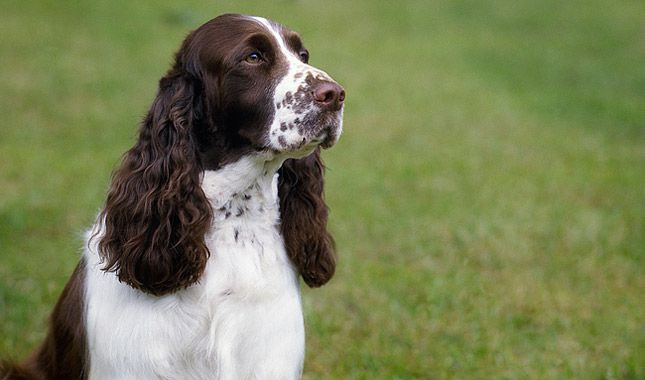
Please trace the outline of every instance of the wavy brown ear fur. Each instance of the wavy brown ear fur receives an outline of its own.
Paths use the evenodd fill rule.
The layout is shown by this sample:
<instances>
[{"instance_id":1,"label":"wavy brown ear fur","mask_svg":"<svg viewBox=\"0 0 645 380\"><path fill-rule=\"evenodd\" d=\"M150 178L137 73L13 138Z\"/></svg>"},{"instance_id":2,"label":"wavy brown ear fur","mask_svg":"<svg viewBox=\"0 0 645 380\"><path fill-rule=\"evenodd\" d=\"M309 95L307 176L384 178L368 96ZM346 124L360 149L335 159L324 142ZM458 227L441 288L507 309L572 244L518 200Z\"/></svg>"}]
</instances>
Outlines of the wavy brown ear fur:
<instances>
[{"instance_id":1,"label":"wavy brown ear fur","mask_svg":"<svg viewBox=\"0 0 645 380\"><path fill-rule=\"evenodd\" d=\"M327 230L328 209L323 197L324 183L324 166L321 159L319 147L312 154L301 159L290 159L285 162L279 172L279 189L282 230L289 257L296 266L307 284L311 287L318 287L328 282L334 274L336 265L335 248L333 239Z\"/></svg>"},{"instance_id":2,"label":"wavy brown ear fur","mask_svg":"<svg viewBox=\"0 0 645 380\"><path fill-rule=\"evenodd\" d=\"M200 186L200 174L201 170L193 128L202 111L195 92L201 90L201 83L180 68L178 62L160 82L159 91L140 129L139 139L133 148L125 154L120 167L114 174L104 210L101 215L104 222L104 234L99 241L99 251L105 261L104 270L116 272L119 280L135 288L154 295L163 295L186 287L196 282L206 266L209 254L204 238L211 219L210 206Z\"/></svg>"}]
</instances>

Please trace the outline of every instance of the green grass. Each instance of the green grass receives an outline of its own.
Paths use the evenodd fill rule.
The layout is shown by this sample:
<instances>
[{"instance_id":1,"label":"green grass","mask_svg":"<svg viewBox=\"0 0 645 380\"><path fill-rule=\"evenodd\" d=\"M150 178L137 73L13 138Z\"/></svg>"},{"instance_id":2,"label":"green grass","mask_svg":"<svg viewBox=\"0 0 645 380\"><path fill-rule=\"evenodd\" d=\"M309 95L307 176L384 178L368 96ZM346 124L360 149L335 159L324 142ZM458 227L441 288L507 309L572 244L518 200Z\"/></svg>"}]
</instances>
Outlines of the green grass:
<instances>
[{"instance_id":1,"label":"green grass","mask_svg":"<svg viewBox=\"0 0 645 380\"><path fill-rule=\"evenodd\" d=\"M0 356L27 354L43 337L46 317L76 262L81 243L79 233L90 224L103 200L111 169L133 141L137 123L147 109L160 79L185 33L218 13L232 11L263 15L280 21L303 33L314 63L332 74L347 90L345 132L339 144L327 153L327 196L332 211L330 224L337 241L341 264L331 284L319 290L304 290L308 340L305 379L644 379L645 375L645 44L645 3L637 1L375 1L183 2L69 1L12 1L6 1L0 14L0 112L3 122L0 128Z\"/></svg>"}]
</instances>

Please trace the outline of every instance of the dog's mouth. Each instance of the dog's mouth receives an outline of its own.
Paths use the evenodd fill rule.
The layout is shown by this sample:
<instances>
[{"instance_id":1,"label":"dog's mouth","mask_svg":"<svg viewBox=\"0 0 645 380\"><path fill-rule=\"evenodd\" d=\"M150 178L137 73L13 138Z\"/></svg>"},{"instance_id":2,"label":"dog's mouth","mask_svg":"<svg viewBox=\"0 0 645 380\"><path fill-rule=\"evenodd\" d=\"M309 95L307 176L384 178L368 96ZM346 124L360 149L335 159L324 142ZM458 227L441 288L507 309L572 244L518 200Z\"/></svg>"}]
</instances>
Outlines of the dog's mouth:
<instances>
[{"instance_id":1,"label":"dog's mouth","mask_svg":"<svg viewBox=\"0 0 645 380\"><path fill-rule=\"evenodd\" d=\"M324 149L328 149L334 146L338 142L340 135L342 131L342 119L339 119L332 122L326 121L323 125L319 132L315 134L316 137L312 138L307 142L307 138L303 138L302 142L302 146L319 146Z\"/></svg>"},{"instance_id":2,"label":"dog's mouth","mask_svg":"<svg viewBox=\"0 0 645 380\"><path fill-rule=\"evenodd\" d=\"M274 121L274 125L280 125L280 127L271 131L270 140L268 147L276 153L300 155L304 153L312 151L317 147L324 149L329 149L337 143L342 132L342 125L343 109L335 110L322 110L314 108L305 113L301 113L293 120L287 120L278 122Z\"/></svg>"},{"instance_id":3,"label":"dog's mouth","mask_svg":"<svg viewBox=\"0 0 645 380\"><path fill-rule=\"evenodd\" d=\"M315 121L313 121L311 130L316 137L310 141L315 142L323 149L328 149L335 145L339 139L342 132L343 108L338 109L340 110L330 112L330 111L319 113Z\"/></svg>"},{"instance_id":4,"label":"dog's mouth","mask_svg":"<svg viewBox=\"0 0 645 380\"><path fill-rule=\"evenodd\" d=\"M322 137L318 139L320 147L324 149L328 149L332 147L336 144L339 139L340 133L340 126L329 126L324 129Z\"/></svg>"},{"instance_id":5,"label":"dog's mouth","mask_svg":"<svg viewBox=\"0 0 645 380\"><path fill-rule=\"evenodd\" d=\"M287 150L292 155L297 156L295 157L305 156L311 153L316 147L320 147L323 149L328 149L334 146L337 142L339 138L339 131L340 127L337 125L326 125L316 137L310 138L302 137L302 139L296 143L292 144Z\"/></svg>"}]
</instances>

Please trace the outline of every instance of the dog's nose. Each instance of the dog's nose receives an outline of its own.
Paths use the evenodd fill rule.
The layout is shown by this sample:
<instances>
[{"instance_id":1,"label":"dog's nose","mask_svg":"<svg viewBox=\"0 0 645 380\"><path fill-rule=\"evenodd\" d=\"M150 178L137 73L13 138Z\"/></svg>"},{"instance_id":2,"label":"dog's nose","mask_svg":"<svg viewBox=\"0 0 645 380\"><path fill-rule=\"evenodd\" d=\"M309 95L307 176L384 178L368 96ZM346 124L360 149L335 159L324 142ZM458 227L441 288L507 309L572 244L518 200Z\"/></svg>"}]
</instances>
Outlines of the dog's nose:
<instances>
[{"instance_id":1,"label":"dog's nose","mask_svg":"<svg viewBox=\"0 0 645 380\"><path fill-rule=\"evenodd\" d=\"M322 107L327 110L333 111L337 111L342 108L345 97L345 91L341 86L333 82L326 81L318 83L313 90L314 100Z\"/></svg>"}]
</instances>

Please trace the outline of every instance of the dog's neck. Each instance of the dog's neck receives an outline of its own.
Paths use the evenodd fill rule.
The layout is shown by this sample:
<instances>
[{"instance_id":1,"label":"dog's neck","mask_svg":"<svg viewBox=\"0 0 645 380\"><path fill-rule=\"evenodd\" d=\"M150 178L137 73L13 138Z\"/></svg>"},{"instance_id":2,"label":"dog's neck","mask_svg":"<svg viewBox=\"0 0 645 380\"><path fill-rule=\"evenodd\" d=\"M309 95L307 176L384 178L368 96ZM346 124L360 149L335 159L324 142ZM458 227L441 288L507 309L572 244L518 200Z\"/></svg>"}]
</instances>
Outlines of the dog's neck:
<instances>
[{"instance_id":1,"label":"dog's neck","mask_svg":"<svg viewBox=\"0 0 645 380\"><path fill-rule=\"evenodd\" d=\"M254 155L252 156L245 156L235 162L213 171L209 170L203 173L202 188L214 211L216 220L227 219L232 216L241 216L246 212L253 211L266 211L277 210L279 206L277 187L277 171L285 160L281 158L275 158L262 155ZM252 203L254 210L248 209Z\"/></svg>"}]
</instances>

